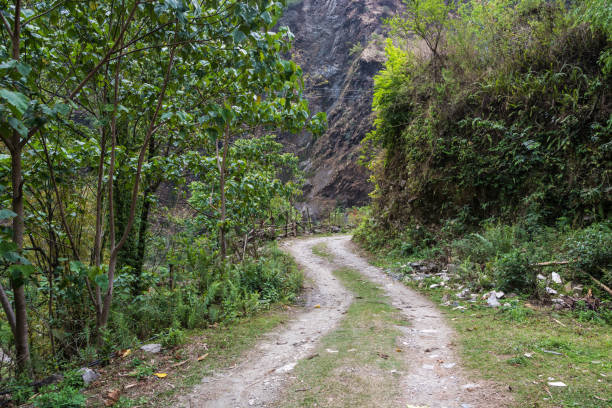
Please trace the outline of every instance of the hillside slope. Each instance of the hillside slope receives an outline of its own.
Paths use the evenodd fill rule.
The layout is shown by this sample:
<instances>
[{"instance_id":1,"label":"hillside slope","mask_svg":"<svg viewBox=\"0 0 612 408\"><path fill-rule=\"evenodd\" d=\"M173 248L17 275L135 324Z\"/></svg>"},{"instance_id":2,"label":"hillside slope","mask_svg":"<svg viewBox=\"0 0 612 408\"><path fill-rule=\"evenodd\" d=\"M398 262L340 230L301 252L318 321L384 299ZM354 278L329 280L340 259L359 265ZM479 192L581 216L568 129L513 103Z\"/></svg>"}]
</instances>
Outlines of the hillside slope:
<instances>
[{"instance_id":1,"label":"hillside slope","mask_svg":"<svg viewBox=\"0 0 612 408\"><path fill-rule=\"evenodd\" d=\"M382 68L384 57L381 46L374 39L383 29L382 19L392 14L400 5L400 0L304 0L289 7L280 23L289 26L296 37L292 52L293 58L304 70L307 94L312 112L324 111L328 114L329 130L315 141L310 134L285 135L282 140L289 149L301 157L301 165L307 176L304 199L314 215L324 215L336 206L347 207L366 204L371 189L365 169L357 164L359 143L371 128L372 120L371 112L372 78Z\"/></svg>"}]
</instances>

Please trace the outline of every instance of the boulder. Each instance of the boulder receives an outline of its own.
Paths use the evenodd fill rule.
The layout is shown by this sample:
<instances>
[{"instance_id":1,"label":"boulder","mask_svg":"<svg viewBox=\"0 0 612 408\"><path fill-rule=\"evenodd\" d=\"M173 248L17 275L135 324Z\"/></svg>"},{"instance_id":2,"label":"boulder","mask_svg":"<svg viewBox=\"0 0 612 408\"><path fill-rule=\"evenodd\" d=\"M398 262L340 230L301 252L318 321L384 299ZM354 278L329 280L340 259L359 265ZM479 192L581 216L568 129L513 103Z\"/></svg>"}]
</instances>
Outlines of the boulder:
<instances>
[{"instance_id":1,"label":"boulder","mask_svg":"<svg viewBox=\"0 0 612 408\"><path fill-rule=\"evenodd\" d=\"M95 371L92 369L85 367L82 368L77 371L81 374L84 384L87 386L93 382L100 378L100 374Z\"/></svg>"}]
</instances>

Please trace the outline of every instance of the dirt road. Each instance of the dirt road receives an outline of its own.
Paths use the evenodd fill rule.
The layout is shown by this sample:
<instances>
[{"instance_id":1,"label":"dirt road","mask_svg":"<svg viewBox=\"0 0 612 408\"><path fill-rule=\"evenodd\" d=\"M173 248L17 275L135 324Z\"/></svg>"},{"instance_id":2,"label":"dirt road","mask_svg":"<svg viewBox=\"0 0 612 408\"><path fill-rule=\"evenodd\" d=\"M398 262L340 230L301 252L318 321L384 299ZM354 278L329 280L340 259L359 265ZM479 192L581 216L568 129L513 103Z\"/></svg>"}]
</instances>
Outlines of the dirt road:
<instances>
[{"instance_id":1,"label":"dirt road","mask_svg":"<svg viewBox=\"0 0 612 408\"><path fill-rule=\"evenodd\" d=\"M268 334L268 339L262 342L247 355L243 362L229 370L204 379L191 393L180 400L180 407L283 407L279 397L297 362L312 355L319 339L327 333L334 329L351 303L353 296L333 276L332 271L343 266L354 269L383 289L392 303L410 322L410 327L402 327L402 338L396 340L407 350L403 355L406 368L400 378L403 395L400 407L410 406L436 408L472 408L505 406L506 397L489 384L471 381L467 379L455 354L452 338L453 333L433 303L391 278L356 254L349 236L332 236L288 241L282 244L283 248L293 256L303 269L307 279L306 305L304 311L277 331ZM333 260L329 261L314 255L312 251L313 245L325 243L333 256Z\"/></svg>"}]
</instances>

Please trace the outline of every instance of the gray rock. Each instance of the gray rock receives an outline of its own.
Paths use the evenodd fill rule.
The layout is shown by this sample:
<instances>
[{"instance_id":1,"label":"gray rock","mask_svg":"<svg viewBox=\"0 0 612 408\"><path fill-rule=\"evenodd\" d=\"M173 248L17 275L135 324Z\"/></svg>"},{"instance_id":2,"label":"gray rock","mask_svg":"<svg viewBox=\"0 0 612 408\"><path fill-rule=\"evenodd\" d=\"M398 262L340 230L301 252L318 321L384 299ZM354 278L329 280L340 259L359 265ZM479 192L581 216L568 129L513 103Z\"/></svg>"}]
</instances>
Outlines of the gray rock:
<instances>
[{"instance_id":1,"label":"gray rock","mask_svg":"<svg viewBox=\"0 0 612 408\"><path fill-rule=\"evenodd\" d=\"M82 368L77 371L82 375L83 383L87 386L93 382L100 378L100 374L93 370L89 368L85 367Z\"/></svg>"},{"instance_id":2,"label":"gray rock","mask_svg":"<svg viewBox=\"0 0 612 408\"><path fill-rule=\"evenodd\" d=\"M562 280L560 276L557 272L552 272L551 276L551 280L555 283L558 284L562 284Z\"/></svg>"},{"instance_id":3,"label":"gray rock","mask_svg":"<svg viewBox=\"0 0 612 408\"><path fill-rule=\"evenodd\" d=\"M470 295L470 290L466 288L467 289L464 289L460 292L456 294L457 298L461 299L465 299L469 297Z\"/></svg>"},{"instance_id":4,"label":"gray rock","mask_svg":"<svg viewBox=\"0 0 612 408\"><path fill-rule=\"evenodd\" d=\"M162 348L161 344L147 344L140 347L141 350L146 352L155 354L160 352Z\"/></svg>"},{"instance_id":5,"label":"gray rock","mask_svg":"<svg viewBox=\"0 0 612 408\"><path fill-rule=\"evenodd\" d=\"M488 307L489 306L495 308L500 307L501 305L495 293L493 291L493 294L492 292L487 300Z\"/></svg>"},{"instance_id":6,"label":"gray rock","mask_svg":"<svg viewBox=\"0 0 612 408\"><path fill-rule=\"evenodd\" d=\"M551 295L555 295L559 293L556 290L549 287L546 287L546 293L550 294Z\"/></svg>"}]
</instances>

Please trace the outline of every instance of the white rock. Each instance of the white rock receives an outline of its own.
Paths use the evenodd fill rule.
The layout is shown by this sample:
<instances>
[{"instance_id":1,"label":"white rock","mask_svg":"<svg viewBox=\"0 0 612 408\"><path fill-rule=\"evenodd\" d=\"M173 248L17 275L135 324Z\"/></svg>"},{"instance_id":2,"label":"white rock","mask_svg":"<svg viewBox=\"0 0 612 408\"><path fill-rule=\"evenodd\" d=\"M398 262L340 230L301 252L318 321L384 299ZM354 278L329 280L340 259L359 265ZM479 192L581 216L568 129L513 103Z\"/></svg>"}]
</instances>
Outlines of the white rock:
<instances>
[{"instance_id":1,"label":"white rock","mask_svg":"<svg viewBox=\"0 0 612 408\"><path fill-rule=\"evenodd\" d=\"M559 293L555 290L549 287L545 287L547 288L545 289L548 294L555 295Z\"/></svg>"},{"instance_id":2,"label":"white rock","mask_svg":"<svg viewBox=\"0 0 612 408\"><path fill-rule=\"evenodd\" d=\"M568 386L564 383L560 381L554 381L552 382L548 382L549 387L550 386L557 387L564 387Z\"/></svg>"},{"instance_id":3,"label":"white rock","mask_svg":"<svg viewBox=\"0 0 612 408\"><path fill-rule=\"evenodd\" d=\"M141 350L146 352L155 354L160 352L162 348L162 346L161 344L157 344L153 343L155 344L147 344L140 347Z\"/></svg>"},{"instance_id":4,"label":"white rock","mask_svg":"<svg viewBox=\"0 0 612 408\"><path fill-rule=\"evenodd\" d=\"M86 386L97 380L100 376L100 374L89 368L85 367L82 368L77 371L81 373L83 381Z\"/></svg>"},{"instance_id":5,"label":"white rock","mask_svg":"<svg viewBox=\"0 0 612 408\"><path fill-rule=\"evenodd\" d=\"M546 280L546 277L541 274L538 274L537 277L538 280Z\"/></svg>"},{"instance_id":6,"label":"white rock","mask_svg":"<svg viewBox=\"0 0 612 408\"><path fill-rule=\"evenodd\" d=\"M488 306L495 308L500 307L501 305L497 298L496 294L495 293L491 293L487 301Z\"/></svg>"},{"instance_id":7,"label":"white rock","mask_svg":"<svg viewBox=\"0 0 612 408\"><path fill-rule=\"evenodd\" d=\"M497 291L499 292L495 292L497 298L500 299L504 297L505 293L502 291Z\"/></svg>"},{"instance_id":8,"label":"white rock","mask_svg":"<svg viewBox=\"0 0 612 408\"><path fill-rule=\"evenodd\" d=\"M338 353L338 350L328 349L326 349L326 352L331 353Z\"/></svg>"},{"instance_id":9,"label":"white rock","mask_svg":"<svg viewBox=\"0 0 612 408\"><path fill-rule=\"evenodd\" d=\"M557 272L552 272L551 277L552 281L557 284L561 284L562 282L562 280L560 276Z\"/></svg>"}]
</instances>

